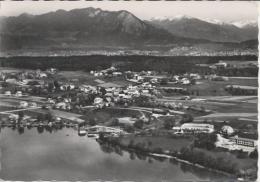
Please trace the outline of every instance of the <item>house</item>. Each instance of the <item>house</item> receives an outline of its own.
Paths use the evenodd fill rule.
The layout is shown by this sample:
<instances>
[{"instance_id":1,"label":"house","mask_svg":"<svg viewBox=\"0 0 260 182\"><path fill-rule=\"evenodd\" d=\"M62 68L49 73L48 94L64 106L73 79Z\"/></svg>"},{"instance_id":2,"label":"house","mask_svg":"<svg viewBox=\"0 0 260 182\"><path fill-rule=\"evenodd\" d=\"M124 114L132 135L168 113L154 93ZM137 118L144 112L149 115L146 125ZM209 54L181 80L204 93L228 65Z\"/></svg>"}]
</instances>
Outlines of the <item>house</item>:
<instances>
[{"instance_id":1,"label":"house","mask_svg":"<svg viewBox=\"0 0 260 182\"><path fill-rule=\"evenodd\" d=\"M37 103L35 102L31 102L30 104L29 102L29 107L36 108L37 107Z\"/></svg>"},{"instance_id":2,"label":"house","mask_svg":"<svg viewBox=\"0 0 260 182\"><path fill-rule=\"evenodd\" d=\"M132 125L138 120L136 118L128 117L122 117L120 118L116 118L118 119L118 123L126 125Z\"/></svg>"},{"instance_id":3,"label":"house","mask_svg":"<svg viewBox=\"0 0 260 182\"><path fill-rule=\"evenodd\" d=\"M94 99L94 105L97 107L101 107L101 109L104 105L105 104L103 98L97 97Z\"/></svg>"},{"instance_id":4,"label":"house","mask_svg":"<svg viewBox=\"0 0 260 182\"><path fill-rule=\"evenodd\" d=\"M62 85L60 86L60 90L66 91L64 90L70 90L75 89L75 85L71 84L64 84L66 85Z\"/></svg>"},{"instance_id":5,"label":"house","mask_svg":"<svg viewBox=\"0 0 260 182\"><path fill-rule=\"evenodd\" d=\"M201 76L199 74L195 73L190 73L189 77L190 76L192 78L198 80L196 79L201 79Z\"/></svg>"},{"instance_id":6,"label":"house","mask_svg":"<svg viewBox=\"0 0 260 182\"><path fill-rule=\"evenodd\" d=\"M218 69L221 68L226 68L227 67L227 63L222 61L219 62L214 64L213 66L216 66L214 67Z\"/></svg>"},{"instance_id":7,"label":"house","mask_svg":"<svg viewBox=\"0 0 260 182\"><path fill-rule=\"evenodd\" d=\"M89 85L82 85L80 86L79 87L80 91L82 91L86 93L93 93L97 92L96 87Z\"/></svg>"},{"instance_id":8,"label":"house","mask_svg":"<svg viewBox=\"0 0 260 182\"><path fill-rule=\"evenodd\" d=\"M105 75L101 72L95 72L94 75L95 77L99 77Z\"/></svg>"},{"instance_id":9,"label":"house","mask_svg":"<svg viewBox=\"0 0 260 182\"><path fill-rule=\"evenodd\" d=\"M158 78L153 78L149 81L154 84L157 83L158 83Z\"/></svg>"},{"instance_id":10,"label":"house","mask_svg":"<svg viewBox=\"0 0 260 182\"><path fill-rule=\"evenodd\" d=\"M25 108L29 106L28 102L24 101L21 101L19 106L22 108Z\"/></svg>"},{"instance_id":11,"label":"house","mask_svg":"<svg viewBox=\"0 0 260 182\"><path fill-rule=\"evenodd\" d=\"M138 82L144 81L142 80L145 79L141 76L137 74L134 74L133 80L137 81Z\"/></svg>"},{"instance_id":12,"label":"house","mask_svg":"<svg viewBox=\"0 0 260 182\"><path fill-rule=\"evenodd\" d=\"M12 78L8 79L6 79L5 82L11 84L18 84L17 80Z\"/></svg>"},{"instance_id":13,"label":"house","mask_svg":"<svg viewBox=\"0 0 260 182\"><path fill-rule=\"evenodd\" d=\"M112 75L115 76L121 76L122 74L122 72L113 72Z\"/></svg>"},{"instance_id":14,"label":"house","mask_svg":"<svg viewBox=\"0 0 260 182\"><path fill-rule=\"evenodd\" d=\"M61 109L66 109L67 108L67 104L64 102L60 102L56 104L55 107Z\"/></svg>"},{"instance_id":15,"label":"house","mask_svg":"<svg viewBox=\"0 0 260 182\"><path fill-rule=\"evenodd\" d=\"M184 85L187 85L191 83L189 79L187 78L182 78L180 82Z\"/></svg>"},{"instance_id":16,"label":"house","mask_svg":"<svg viewBox=\"0 0 260 182\"><path fill-rule=\"evenodd\" d=\"M141 86L144 88L152 88L152 86L149 82L145 82L144 84L143 82Z\"/></svg>"},{"instance_id":17,"label":"house","mask_svg":"<svg viewBox=\"0 0 260 182\"><path fill-rule=\"evenodd\" d=\"M11 91L5 91L4 95L7 96L11 96Z\"/></svg>"},{"instance_id":18,"label":"house","mask_svg":"<svg viewBox=\"0 0 260 182\"><path fill-rule=\"evenodd\" d=\"M185 123L183 124L179 127L173 127L173 129L175 134L192 133L210 133L214 132L214 125L201 123Z\"/></svg>"},{"instance_id":19,"label":"house","mask_svg":"<svg viewBox=\"0 0 260 182\"><path fill-rule=\"evenodd\" d=\"M17 91L15 95L15 96L20 97L22 96L22 92L21 91Z\"/></svg>"},{"instance_id":20,"label":"house","mask_svg":"<svg viewBox=\"0 0 260 182\"><path fill-rule=\"evenodd\" d=\"M19 117L18 114L10 114L9 116L9 120L13 121L17 121Z\"/></svg>"},{"instance_id":21,"label":"house","mask_svg":"<svg viewBox=\"0 0 260 182\"><path fill-rule=\"evenodd\" d=\"M52 74L55 74L57 71L58 70L54 68L50 68L45 71L48 72Z\"/></svg>"},{"instance_id":22,"label":"house","mask_svg":"<svg viewBox=\"0 0 260 182\"><path fill-rule=\"evenodd\" d=\"M55 100L54 100L50 98L49 99L48 97L47 102L51 104L55 104Z\"/></svg>"}]
</instances>

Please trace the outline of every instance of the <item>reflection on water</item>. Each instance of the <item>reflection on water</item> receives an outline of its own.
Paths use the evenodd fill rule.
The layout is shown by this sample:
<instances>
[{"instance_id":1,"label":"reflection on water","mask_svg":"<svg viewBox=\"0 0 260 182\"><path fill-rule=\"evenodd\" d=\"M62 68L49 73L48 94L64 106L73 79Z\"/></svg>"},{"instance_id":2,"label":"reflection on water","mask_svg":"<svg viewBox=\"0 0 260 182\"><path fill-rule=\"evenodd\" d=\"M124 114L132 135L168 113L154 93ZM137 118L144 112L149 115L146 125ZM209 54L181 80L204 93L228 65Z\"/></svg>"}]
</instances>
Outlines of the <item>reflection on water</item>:
<instances>
[{"instance_id":1,"label":"reflection on water","mask_svg":"<svg viewBox=\"0 0 260 182\"><path fill-rule=\"evenodd\" d=\"M0 137L0 178L6 180L74 180L123 180L146 181L176 181L180 180L184 181L193 180L217 180L222 181L227 179L227 177L188 165L175 160L171 160L160 157L153 157L133 152L124 151L120 147L107 144L99 144L94 139L90 139L86 137L79 137L76 131L70 128L57 129L41 127L42 128L5 128L1 130Z\"/></svg>"}]
</instances>

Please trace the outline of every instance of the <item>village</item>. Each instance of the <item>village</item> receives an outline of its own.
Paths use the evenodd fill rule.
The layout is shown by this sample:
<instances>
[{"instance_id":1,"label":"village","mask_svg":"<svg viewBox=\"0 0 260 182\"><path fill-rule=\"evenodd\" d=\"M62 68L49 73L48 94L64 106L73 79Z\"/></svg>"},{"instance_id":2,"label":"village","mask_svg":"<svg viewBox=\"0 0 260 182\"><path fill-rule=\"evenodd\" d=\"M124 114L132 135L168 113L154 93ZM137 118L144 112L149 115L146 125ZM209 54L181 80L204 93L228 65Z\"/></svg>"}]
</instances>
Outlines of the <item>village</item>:
<instances>
[{"instance_id":1,"label":"village","mask_svg":"<svg viewBox=\"0 0 260 182\"><path fill-rule=\"evenodd\" d=\"M241 70L249 68L258 68L257 62L252 61L240 63L220 61L218 63L206 65L197 65L199 71L185 74L172 74L150 70L146 71L126 71L112 65L105 69L99 69L88 72L80 71L61 71L55 68L49 68L45 70L22 70L10 68L1 68L0 73L1 88L0 101L1 128L7 127L16 128L22 134L26 128L36 127L38 132L58 130L64 127L72 127L77 131L79 136L95 138L99 140L103 138L116 139L122 145L137 145L149 142L155 145L151 151L158 151L155 153L167 154L187 146L192 146L199 149L202 153L219 157L226 153L232 156L232 168L225 171L232 173L243 166L244 170L242 177L255 174L255 168L251 169L257 161L257 116L257 77L235 77L224 71L233 68L241 68ZM165 143L161 144L157 142L158 138L164 138ZM175 144L180 139L181 143Z\"/></svg>"}]
</instances>

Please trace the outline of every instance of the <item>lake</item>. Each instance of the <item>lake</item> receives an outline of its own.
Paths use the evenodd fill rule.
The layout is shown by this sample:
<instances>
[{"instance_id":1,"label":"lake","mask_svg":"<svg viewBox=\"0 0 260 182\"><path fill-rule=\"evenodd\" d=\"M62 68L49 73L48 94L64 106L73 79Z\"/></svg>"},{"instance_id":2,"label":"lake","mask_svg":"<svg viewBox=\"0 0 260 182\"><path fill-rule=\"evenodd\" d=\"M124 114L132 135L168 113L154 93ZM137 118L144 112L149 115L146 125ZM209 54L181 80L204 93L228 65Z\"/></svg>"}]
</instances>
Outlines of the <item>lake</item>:
<instances>
[{"instance_id":1,"label":"lake","mask_svg":"<svg viewBox=\"0 0 260 182\"><path fill-rule=\"evenodd\" d=\"M221 181L228 180L229 178L221 174L214 173L207 170L199 168L175 161L170 161L167 159L158 158L158 159L127 152L117 149L106 148L106 146L100 146L96 140L86 137L80 137L75 129L67 128L53 132L48 131L40 132L35 128L23 130L19 132L10 128L0 129L0 179L7 180L73 180L109 180L120 181L124 180L141 181L187 181L191 180L196 181L200 180Z\"/></svg>"}]
</instances>

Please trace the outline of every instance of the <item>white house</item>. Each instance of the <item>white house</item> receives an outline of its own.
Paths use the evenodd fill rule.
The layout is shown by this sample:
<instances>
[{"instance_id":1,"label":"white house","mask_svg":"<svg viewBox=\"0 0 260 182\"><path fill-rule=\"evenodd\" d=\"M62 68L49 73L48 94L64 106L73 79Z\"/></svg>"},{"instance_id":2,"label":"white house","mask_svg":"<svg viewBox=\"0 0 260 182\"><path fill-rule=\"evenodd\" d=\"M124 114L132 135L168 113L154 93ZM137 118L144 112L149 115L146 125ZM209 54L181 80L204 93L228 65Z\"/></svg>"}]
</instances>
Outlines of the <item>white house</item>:
<instances>
[{"instance_id":1,"label":"white house","mask_svg":"<svg viewBox=\"0 0 260 182\"><path fill-rule=\"evenodd\" d=\"M20 97L22 96L22 92L21 91L17 91L15 95L15 96Z\"/></svg>"},{"instance_id":2,"label":"white house","mask_svg":"<svg viewBox=\"0 0 260 182\"><path fill-rule=\"evenodd\" d=\"M62 109L66 109L67 105L65 102L60 102L56 104L55 107L58 108Z\"/></svg>"},{"instance_id":3,"label":"white house","mask_svg":"<svg viewBox=\"0 0 260 182\"><path fill-rule=\"evenodd\" d=\"M39 76L39 78L47 78L47 74L45 73L40 73Z\"/></svg>"},{"instance_id":4,"label":"white house","mask_svg":"<svg viewBox=\"0 0 260 182\"><path fill-rule=\"evenodd\" d=\"M5 91L5 95L7 96L11 96L11 91Z\"/></svg>"},{"instance_id":5,"label":"white house","mask_svg":"<svg viewBox=\"0 0 260 182\"><path fill-rule=\"evenodd\" d=\"M190 80L187 78L182 78L181 81L181 83L185 85L190 84Z\"/></svg>"},{"instance_id":6,"label":"white house","mask_svg":"<svg viewBox=\"0 0 260 182\"><path fill-rule=\"evenodd\" d=\"M122 74L122 72L113 72L112 75L115 76L121 76Z\"/></svg>"},{"instance_id":7,"label":"white house","mask_svg":"<svg viewBox=\"0 0 260 182\"><path fill-rule=\"evenodd\" d=\"M94 105L97 107L103 107L104 106L104 102L103 98L97 97L94 99Z\"/></svg>"},{"instance_id":8,"label":"white house","mask_svg":"<svg viewBox=\"0 0 260 182\"><path fill-rule=\"evenodd\" d=\"M36 102L32 102L28 105L31 107L36 108L37 107L37 103Z\"/></svg>"},{"instance_id":9,"label":"white house","mask_svg":"<svg viewBox=\"0 0 260 182\"><path fill-rule=\"evenodd\" d=\"M218 68L226 68L227 67L227 63L226 62L222 62L220 61L219 63L213 64Z\"/></svg>"},{"instance_id":10,"label":"white house","mask_svg":"<svg viewBox=\"0 0 260 182\"><path fill-rule=\"evenodd\" d=\"M25 108L29 106L28 102L25 101L21 101L20 103L20 107Z\"/></svg>"}]
</instances>

